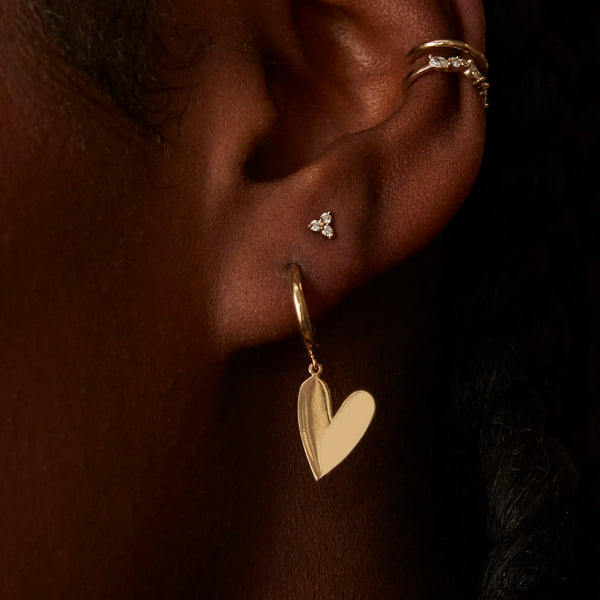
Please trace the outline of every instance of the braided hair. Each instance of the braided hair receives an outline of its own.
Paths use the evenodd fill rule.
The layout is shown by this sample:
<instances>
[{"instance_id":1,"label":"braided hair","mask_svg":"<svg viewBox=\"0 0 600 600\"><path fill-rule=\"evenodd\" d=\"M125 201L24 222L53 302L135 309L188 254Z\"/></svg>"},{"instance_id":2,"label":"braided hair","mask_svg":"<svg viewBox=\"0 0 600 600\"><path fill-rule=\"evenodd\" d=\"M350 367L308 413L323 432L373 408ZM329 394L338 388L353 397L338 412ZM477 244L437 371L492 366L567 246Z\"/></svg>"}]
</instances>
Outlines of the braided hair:
<instances>
[{"instance_id":1,"label":"braided hair","mask_svg":"<svg viewBox=\"0 0 600 600\"><path fill-rule=\"evenodd\" d=\"M578 87L587 68L575 56L586 53L576 43L586 39L582 14L573 15L534 0L486 1L491 88L488 121L488 146L478 183L448 233L451 247L447 268L445 324L445 371L450 400L446 424L446 442L451 445L450 511L462 516L449 534L461 551L455 567L465 582L472 581L471 594L485 600L572 598L583 590L585 573L576 571L578 543L588 553L575 514L579 474L575 462L586 403L584 350L588 344L583 299L594 241L589 228L591 208L584 202L593 135L585 110L586 91ZM460 539L465 527L480 534L467 541ZM480 576L473 579L473 565Z\"/></svg>"}]
</instances>

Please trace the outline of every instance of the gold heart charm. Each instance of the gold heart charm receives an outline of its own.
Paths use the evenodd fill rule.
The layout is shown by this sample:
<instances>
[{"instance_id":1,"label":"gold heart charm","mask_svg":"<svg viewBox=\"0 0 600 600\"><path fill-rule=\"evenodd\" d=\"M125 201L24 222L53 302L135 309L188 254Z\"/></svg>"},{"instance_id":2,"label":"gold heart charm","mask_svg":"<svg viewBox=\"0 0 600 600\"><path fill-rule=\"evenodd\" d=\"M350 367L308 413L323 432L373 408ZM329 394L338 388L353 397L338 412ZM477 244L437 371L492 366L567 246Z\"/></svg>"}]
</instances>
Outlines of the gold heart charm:
<instances>
[{"instance_id":1,"label":"gold heart charm","mask_svg":"<svg viewBox=\"0 0 600 600\"><path fill-rule=\"evenodd\" d=\"M345 459L358 443L368 428L375 412L375 402L371 394L363 390L357 391L348 396L334 417L331 415L331 398L328 386L315 373L300 386L298 401L298 418L300 433L307 458L314 476L317 481L328 473Z\"/></svg>"}]
</instances>

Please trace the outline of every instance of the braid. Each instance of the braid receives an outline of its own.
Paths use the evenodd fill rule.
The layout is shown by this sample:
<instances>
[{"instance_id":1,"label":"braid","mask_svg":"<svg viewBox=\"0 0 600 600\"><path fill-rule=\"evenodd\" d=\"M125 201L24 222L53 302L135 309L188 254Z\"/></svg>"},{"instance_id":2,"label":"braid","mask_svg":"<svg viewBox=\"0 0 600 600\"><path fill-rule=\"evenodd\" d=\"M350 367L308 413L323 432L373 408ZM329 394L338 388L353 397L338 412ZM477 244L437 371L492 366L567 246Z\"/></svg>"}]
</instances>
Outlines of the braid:
<instances>
[{"instance_id":1,"label":"braid","mask_svg":"<svg viewBox=\"0 0 600 600\"><path fill-rule=\"evenodd\" d=\"M455 476L483 498L479 511L486 514L487 554L480 582L480 599L488 600L572 598L576 589L574 550L575 517L573 507L578 475L570 453L557 437L567 439L564 394L581 361L574 360L569 341L581 341L576 319L571 316L582 295L582 234L567 189L575 200L583 186L583 136L571 112L577 66L565 41L543 24L546 18L535 0L486 1L489 36L490 79L489 147L476 188L448 232L452 248L448 266L447 325L451 405L449 418L458 438L451 442L455 447Z\"/></svg>"}]
</instances>

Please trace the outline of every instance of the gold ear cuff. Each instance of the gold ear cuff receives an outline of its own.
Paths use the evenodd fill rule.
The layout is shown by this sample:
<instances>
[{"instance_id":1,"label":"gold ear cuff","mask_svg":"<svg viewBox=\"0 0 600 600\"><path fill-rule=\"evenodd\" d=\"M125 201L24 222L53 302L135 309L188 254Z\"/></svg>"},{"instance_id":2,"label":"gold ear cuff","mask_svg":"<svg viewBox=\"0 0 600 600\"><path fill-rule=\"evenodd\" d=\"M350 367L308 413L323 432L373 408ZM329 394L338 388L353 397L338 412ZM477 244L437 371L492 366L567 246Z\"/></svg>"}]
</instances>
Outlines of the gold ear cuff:
<instances>
[{"instance_id":1,"label":"gold ear cuff","mask_svg":"<svg viewBox=\"0 0 600 600\"><path fill-rule=\"evenodd\" d=\"M482 53L464 42L453 40L444 39L427 42L414 48L407 55L408 63L412 64L424 54L430 51L438 49L446 49L458 51L458 55L450 56L428 55L428 62L424 65L409 72L404 81L404 89L406 90L420 77L432 71L440 71L446 73L459 73L465 76L470 80L472 85L482 98L484 108L488 108L487 93L490 84L485 80L488 70L488 61Z\"/></svg>"}]
</instances>

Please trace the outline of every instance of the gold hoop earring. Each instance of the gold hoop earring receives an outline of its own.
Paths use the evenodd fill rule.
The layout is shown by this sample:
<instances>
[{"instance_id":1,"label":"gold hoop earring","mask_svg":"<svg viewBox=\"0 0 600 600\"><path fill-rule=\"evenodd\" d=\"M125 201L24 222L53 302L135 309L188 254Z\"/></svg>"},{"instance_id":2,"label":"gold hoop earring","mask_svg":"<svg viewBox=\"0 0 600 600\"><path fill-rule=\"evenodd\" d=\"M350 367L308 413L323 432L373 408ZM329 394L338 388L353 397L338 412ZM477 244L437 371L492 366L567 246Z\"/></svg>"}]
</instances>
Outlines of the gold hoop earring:
<instances>
[{"instance_id":1,"label":"gold hoop earring","mask_svg":"<svg viewBox=\"0 0 600 600\"><path fill-rule=\"evenodd\" d=\"M310 377L300 385L298 397L298 421L301 438L307 459L314 476L317 481L341 463L357 445L369 427L375 411L375 402L373 396L364 390L355 391L347 397L335 415L332 414L331 395L328 386L321 377L324 368L318 361L315 353L317 345L315 330L310 318L302 286L301 270L297 264L291 264L290 271L294 308L300 332L310 358L310 363L308 369Z\"/></svg>"},{"instance_id":2,"label":"gold hoop earring","mask_svg":"<svg viewBox=\"0 0 600 600\"><path fill-rule=\"evenodd\" d=\"M429 72L436 71L447 73L459 73L465 76L470 80L472 85L482 98L484 109L489 107L487 97L489 86L486 77L489 67L488 62L484 54L464 42L456 40L442 39L424 43L410 50L407 56L407 61L411 64L424 54L432 50L443 49L457 51L458 55L447 57L428 54L428 63L408 73L404 81L404 87L405 91L419 78Z\"/></svg>"}]
</instances>

